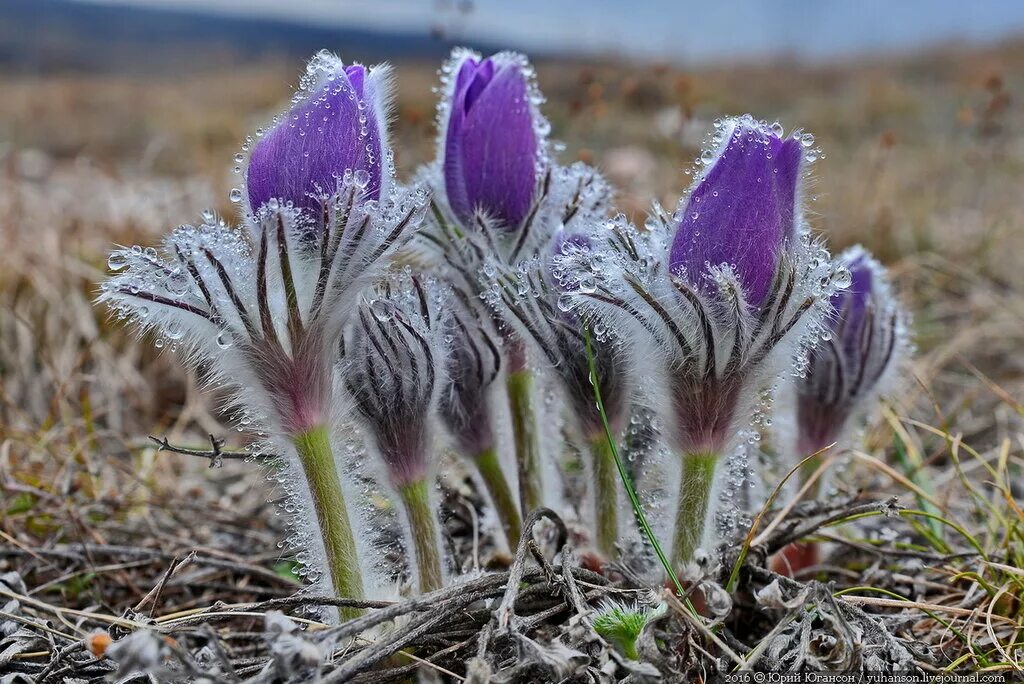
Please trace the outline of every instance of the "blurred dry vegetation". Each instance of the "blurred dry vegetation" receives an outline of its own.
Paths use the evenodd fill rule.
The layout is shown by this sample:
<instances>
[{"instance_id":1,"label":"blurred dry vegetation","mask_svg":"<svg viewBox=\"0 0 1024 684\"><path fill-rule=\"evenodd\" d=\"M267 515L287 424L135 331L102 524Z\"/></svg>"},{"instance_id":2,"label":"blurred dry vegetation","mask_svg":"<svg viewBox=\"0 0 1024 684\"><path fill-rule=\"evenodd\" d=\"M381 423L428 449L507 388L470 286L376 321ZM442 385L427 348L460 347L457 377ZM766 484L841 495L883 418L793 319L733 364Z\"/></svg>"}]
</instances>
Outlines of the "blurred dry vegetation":
<instances>
[{"instance_id":1,"label":"blurred dry vegetation","mask_svg":"<svg viewBox=\"0 0 1024 684\"><path fill-rule=\"evenodd\" d=\"M227 434L217 419L216 398L201 394L173 355L136 339L90 304L113 244L154 244L165 231L210 207L231 215L228 191L239 178L230 171L242 139L287 101L300 64L270 61L241 67L146 75L0 75L0 461L0 558L0 573L53 544L139 542L133 530L147 528L151 546L169 553L198 548L209 554L267 568L280 567L282 524L273 511L274 490L253 464L234 463L209 471L201 461L154 451L148 433L200 446L208 433ZM684 70L676 67L570 62L536 64L555 138L566 143L562 159L582 159L603 169L620 190L618 206L638 220L653 196L670 207L691 178L685 174L716 116L744 112L812 132L826 156L816 162L808 202L815 228L825 233L835 250L860 241L892 269L900 293L914 313L919 356L890 413L866 435L865 449L934 499L935 509L955 517L984 539L993 514L971 504L951 463L970 460L963 445L971 446L980 464L962 468L1012 521L990 538L1000 563L1016 565L1024 522L1015 518L1024 449L1024 268L1024 41L982 49L947 49L899 58L881 58L811 67L782 62ZM40 557L23 579L41 589L34 596L62 606L96 606L116 616L149 590L167 565L151 561L141 576L96 557L69 580ZM406 176L433 155L435 64L399 63L394 140L400 172ZM158 613L238 596L231 569L220 567L174 589L169 583ZM914 504L915 494L878 469L861 465L861 482ZM968 582L939 567L927 578L945 588L940 597L969 595ZM251 596L287 594L294 585L284 576ZM995 608L1017 621L1022 603ZM838 578L859 585L860 567ZM922 467L930 472L928 488L919 484Z\"/></svg>"}]
</instances>

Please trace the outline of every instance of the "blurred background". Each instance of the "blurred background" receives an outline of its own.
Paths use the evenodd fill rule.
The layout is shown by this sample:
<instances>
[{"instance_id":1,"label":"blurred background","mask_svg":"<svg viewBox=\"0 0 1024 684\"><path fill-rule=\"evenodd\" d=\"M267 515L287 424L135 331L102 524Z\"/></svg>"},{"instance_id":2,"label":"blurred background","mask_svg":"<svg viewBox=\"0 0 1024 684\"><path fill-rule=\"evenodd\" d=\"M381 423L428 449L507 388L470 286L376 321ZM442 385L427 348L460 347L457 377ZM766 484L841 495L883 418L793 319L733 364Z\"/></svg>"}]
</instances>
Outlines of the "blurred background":
<instances>
[{"instance_id":1,"label":"blurred background","mask_svg":"<svg viewBox=\"0 0 1024 684\"><path fill-rule=\"evenodd\" d=\"M914 312L919 358L895 409L901 417L952 426L981 451L1008 442L1019 452L1024 330L1024 121L1019 100L1024 88L1024 3L1008 0L968 3L953 0L732 0L727 3L500 0L0 0L0 502L0 521L9 532L41 538L70 533L67 520L38 505L55 497L78 496L101 508L117 497L146 501L147 516L203 478L224 478L223 497L250 496L254 519L272 521L265 505L273 490L234 464L217 474L185 459L157 456L146 434L200 443L206 433L225 434L213 397L196 391L197 380L170 354L134 337L91 305L112 244L155 244L163 233L209 207L231 215L228 191L240 178L231 170L243 139L286 104L306 58L323 47L349 61L391 61L397 66L398 92L393 139L401 175L433 157L436 69L453 45L528 51L535 63L563 161L581 159L600 167L619 188L618 207L639 220L653 197L673 207L714 118L745 112L813 133L821 150L808 193L811 221L836 250L861 241L892 269L900 292ZM933 447L905 420L899 437L928 459ZM199 503L178 499L166 509L175 513ZM277 531L263 539L273 557ZM205 502L204 515L223 504Z\"/></svg>"}]
</instances>

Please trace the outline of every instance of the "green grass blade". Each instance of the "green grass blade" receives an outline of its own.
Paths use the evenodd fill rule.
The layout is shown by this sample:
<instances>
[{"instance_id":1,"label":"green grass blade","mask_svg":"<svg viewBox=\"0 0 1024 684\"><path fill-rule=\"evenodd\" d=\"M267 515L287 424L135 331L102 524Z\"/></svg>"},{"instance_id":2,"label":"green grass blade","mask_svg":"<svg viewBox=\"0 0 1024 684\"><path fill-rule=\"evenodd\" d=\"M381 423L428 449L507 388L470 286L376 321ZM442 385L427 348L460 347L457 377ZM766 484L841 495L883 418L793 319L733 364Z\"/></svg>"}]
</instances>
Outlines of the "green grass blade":
<instances>
[{"instance_id":1,"label":"green grass blade","mask_svg":"<svg viewBox=\"0 0 1024 684\"><path fill-rule=\"evenodd\" d=\"M624 487L628 495L636 517L644 534L653 548L659 560L680 596L685 596L686 592L649 524L629 475L619 455L617 445L609 423L599 387L595 358L593 352L589 325L584 330L584 334L590 379L594 392L594 396L610 451L613 457Z\"/></svg>"}]
</instances>

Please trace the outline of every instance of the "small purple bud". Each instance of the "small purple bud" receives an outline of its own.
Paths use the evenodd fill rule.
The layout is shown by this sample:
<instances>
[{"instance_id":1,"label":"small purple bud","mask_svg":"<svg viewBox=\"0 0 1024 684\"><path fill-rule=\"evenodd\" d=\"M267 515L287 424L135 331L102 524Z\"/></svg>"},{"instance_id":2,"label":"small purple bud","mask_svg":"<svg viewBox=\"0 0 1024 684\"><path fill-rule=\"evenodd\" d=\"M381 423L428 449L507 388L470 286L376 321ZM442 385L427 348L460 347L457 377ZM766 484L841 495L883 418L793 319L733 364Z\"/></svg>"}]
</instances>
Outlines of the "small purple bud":
<instances>
[{"instance_id":1,"label":"small purple bud","mask_svg":"<svg viewBox=\"0 0 1024 684\"><path fill-rule=\"evenodd\" d=\"M797 384L798 449L805 455L818 451L841 437L848 423L868 407L870 399L878 395L886 378L907 351L905 314L890 292L884 277L884 269L862 247L854 247L841 254L838 261L850 271L850 286L831 298L833 312L828 321L831 336L812 351L808 372Z\"/></svg>"},{"instance_id":2,"label":"small purple bud","mask_svg":"<svg viewBox=\"0 0 1024 684\"><path fill-rule=\"evenodd\" d=\"M593 250L591 237L587 233L579 231L571 232L562 227L551 237L549 255L543 275L556 292L578 291L583 283L580 273L573 269L565 267L562 260L567 257L588 253ZM593 280L593 276L585 275L586 279Z\"/></svg>"},{"instance_id":3,"label":"small purple bud","mask_svg":"<svg viewBox=\"0 0 1024 684\"><path fill-rule=\"evenodd\" d=\"M781 138L770 129L748 117L731 120L723 129L724 140L709 168L692 191L680 217L670 256L670 269L675 273L683 273L692 284L708 294L715 293L715 284L707 272L707 265L729 264L734 266L748 303L754 307L761 306L769 292L781 255L788 242L795 238L796 195L802 157L802 144L796 137Z\"/></svg>"},{"instance_id":4,"label":"small purple bud","mask_svg":"<svg viewBox=\"0 0 1024 684\"><path fill-rule=\"evenodd\" d=\"M322 51L310 61L292 105L254 145L249 161L246 179L251 210L255 210L272 198L291 202L299 208L316 208L320 198L334 193L341 178L348 172L366 175L356 183L365 187L365 197L378 200L388 181L383 156L386 150L387 138L385 115L390 101L389 68L381 65L370 69L358 64L345 66L338 57Z\"/></svg>"},{"instance_id":5,"label":"small purple bud","mask_svg":"<svg viewBox=\"0 0 1024 684\"><path fill-rule=\"evenodd\" d=\"M497 221L508 230L518 229L529 212L534 197L542 142L537 133L538 115L533 104L528 64L523 56L510 53L501 53L482 60L468 52L454 57L454 82L446 104L448 108L447 126L442 146L444 184L449 203L457 218L464 223L469 223L477 210Z\"/></svg>"},{"instance_id":6,"label":"small purple bud","mask_svg":"<svg viewBox=\"0 0 1024 684\"><path fill-rule=\"evenodd\" d=\"M843 338L843 346L847 353L855 353L857 336L864 323L865 316L873 294L875 274L867 253L862 250L842 254L838 260L850 271L850 284L848 288L833 295L830 301L834 314L828 319L833 331Z\"/></svg>"},{"instance_id":7,"label":"small purple bud","mask_svg":"<svg viewBox=\"0 0 1024 684\"><path fill-rule=\"evenodd\" d=\"M591 237L588 233L581 231L575 231L571 232L562 227L556 231L551 240L551 251L553 255L560 255L564 256L572 250L577 250L588 251L592 249L592 242Z\"/></svg>"}]
</instances>

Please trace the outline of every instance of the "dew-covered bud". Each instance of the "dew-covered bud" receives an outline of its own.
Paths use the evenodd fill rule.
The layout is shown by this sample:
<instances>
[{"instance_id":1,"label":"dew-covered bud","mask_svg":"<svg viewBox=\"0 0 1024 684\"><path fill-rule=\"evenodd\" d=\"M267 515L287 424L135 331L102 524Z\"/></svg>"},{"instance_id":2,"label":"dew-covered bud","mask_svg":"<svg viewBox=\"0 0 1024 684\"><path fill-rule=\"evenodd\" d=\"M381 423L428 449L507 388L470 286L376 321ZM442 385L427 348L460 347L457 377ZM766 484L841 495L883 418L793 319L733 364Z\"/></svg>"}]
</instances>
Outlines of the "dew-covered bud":
<instances>
[{"instance_id":1,"label":"dew-covered bud","mask_svg":"<svg viewBox=\"0 0 1024 684\"><path fill-rule=\"evenodd\" d=\"M469 305L456 306L450 332L446 337L450 340L447 372L448 376L439 404L440 414L461 452L469 457L475 457L495 447L492 387L499 376L502 360L500 345L488 321L480 319Z\"/></svg>"},{"instance_id":2,"label":"dew-covered bud","mask_svg":"<svg viewBox=\"0 0 1024 684\"><path fill-rule=\"evenodd\" d=\"M588 232L562 229L555 233L547 247L533 258L512 268L495 266L495 303L502 318L507 320L521 338L529 342L539 357L548 362L571 415L570 430L591 456L589 465L594 481L592 510L595 521L595 540L598 550L607 557L614 557L619 533L618 516L618 475L606 428L616 436L624 426L634 388L633 363L629 342L621 338L600 319L584 316L569 306L568 293L575 290L595 292L596 282L593 275L561 267L562 259L591 252L593 242ZM595 387L601 397L600 405L596 402Z\"/></svg>"},{"instance_id":3,"label":"dew-covered bud","mask_svg":"<svg viewBox=\"0 0 1024 684\"><path fill-rule=\"evenodd\" d=\"M763 412L771 396L763 391L785 372L798 375L806 371L808 352L820 334L830 298L849 279L846 270L836 266L825 248L812 236L800 209L800 179L812 136L793 133L783 139L781 127L744 116L718 122L713 146L700 155L704 170L671 218L657 203L641 232L622 217L600 224L591 241L600 248L588 257L585 249L561 258L569 305L598 320L643 353L654 366L649 381L661 386L646 390L661 421L666 446L681 456L682 467L672 555L675 566L682 567L700 547L712 504L711 493L718 476L717 462L736 447L753 415Z\"/></svg>"},{"instance_id":4,"label":"dew-covered bud","mask_svg":"<svg viewBox=\"0 0 1024 684\"><path fill-rule=\"evenodd\" d=\"M802 155L801 141L794 137L782 138L769 127L748 117L730 120L721 134L722 142L713 155L707 153L702 157L709 166L677 214L678 228L672 245L669 266L672 272L684 275L691 284L705 292L713 292L717 287L707 267L729 263L742 286L749 306L759 307L766 298L776 273L782 251L796 237L795 210Z\"/></svg>"},{"instance_id":5,"label":"dew-covered bud","mask_svg":"<svg viewBox=\"0 0 1024 684\"><path fill-rule=\"evenodd\" d=\"M550 331L546 338L534 337L537 344L544 347L562 384L563 389L584 434L588 438L604 439L602 419L594 400L594 381L598 383L604 411L613 431L617 434L625 422L632 387L628 348L623 341L600 320L582 320L576 310L565 310L564 293L577 290L591 290L595 287L592 276L567 272L558 265L561 258L569 255L593 250L592 235L582 231L568 231L563 229L556 232L552 240L550 258L543 263L541 276L547 286L547 309L540 309L545 315L559 318L544 326L538 318L537 329ZM596 380L591 374L585 334L590 336L590 352L597 375Z\"/></svg>"},{"instance_id":6,"label":"dew-covered bud","mask_svg":"<svg viewBox=\"0 0 1024 684\"><path fill-rule=\"evenodd\" d=\"M798 450L802 457L819 451L840 438L851 421L866 412L909 350L906 315L890 291L884 268L862 247L854 246L840 255L838 261L850 271L850 287L832 296L833 314L827 319L825 339L813 350L807 372L797 383Z\"/></svg>"},{"instance_id":7,"label":"dew-covered bud","mask_svg":"<svg viewBox=\"0 0 1024 684\"><path fill-rule=\"evenodd\" d=\"M322 219L313 231L300 209L272 202L246 220L245 229L235 229L208 211L199 226L181 226L164 240L163 250L138 246L114 251L107 262L114 274L102 285L99 300L108 304L119 318L132 319L140 329L156 333L158 347L168 342L193 362L201 362L211 383L228 387L242 427L263 433L275 442L274 447L295 457L282 460L283 478L297 481L283 506L321 536L308 535L298 542L317 577L330 578L337 596L363 597L359 564L334 457L331 430L335 412L335 362L342 334L363 291L383 277L397 251L413 237L427 205L426 192L396 188L384 202L351 202L362 191L352 176L341 179L337 195L322 206ZM350 618L360 611L344 607L340 613Z\"/></svg>"},{"instance_id":8,"label":"dew-covered bud","mask_svg":"<svg viewBox=\"0 0 1024 684\"><path fill-rule=\"evenodd\" d=\"M513 53L500 53L485 59L471 52L461 50L456 52L448 67L451 81L442 112L448 114L444 124L442 144L444 184L450 207L460 222L469 223L478 212L495 221L508 231L519 228L528 214L536 192L544 145L542 133L544 125L534 103L540 99L532 80L532 70L524 56Z\"/></svg>"},{"instance_id":9,"label":"dew-covered bud","mask_svg":"<svg viewBox=\"0 0 1024 684\"><path fill-rule=\"evenodd\" d=\"M433 464L434 437L432 420L445 370L445 351L442 344L443 323L437 291L418 278L403 279L383 284L374 295L362 304L345 344L344 380L355 406L360 421L365 427L385 467L389 482L397 488L425 479Z\"/></svg>"},{"instance_id":10,"label":"dew-covered bud","mask_svg":"<svg viewBox=\"0 0 1024 684\"><path fill-rule=\"evenodd\" d=\"M434 414L440 389L444 382L446 360L443 336L448 324L445 306L450 292L435 283L407 275L381 285L374 298L363 303L345 344L344 380L356 408L356 416L368 435L370 444L384 467L386 481L400 500L408 534L407 542L414 550L412 558L422 593L441 588L443 576L432 472L437 454Z\"/></svg>"},{"instance_id":11,"label":"dew-covered bud","mask_svg":"<svg viewBox=\"0 0 1024 684\"><path fill-rule=\"evenodd\" d=\"M439 401L439 413L458 451L476 467L503 529L510 549L516 548L522 525L520 513L500 459L495 434L495 427L500 411L495 390L502 366L502 354L493 323L480 315L466 293L453 289L454 299L449 330L444 337L448 347L447 377Z\"/></svg>"},{"instance_id":12,"label":"dew-covered bud","mask_svg":"<svg viewBox=\"0 0 1024 684\"><path fill-rule=\"evenodd\" d=\"M368 199L376 199L386 192L390 183L390 171L388 167L386 118L390 102L390 67L383 64L369 69L360 64L345 65L337 56L325 51L313 56L301 81L290 110L281 115L255 143L249 159L246 177L249 202L253 211L272 199L293 203L297 207L312 209L319 207L321 198L335 194L339 182L347 173L351 174Z\"/></svg>"}]
</instances>

